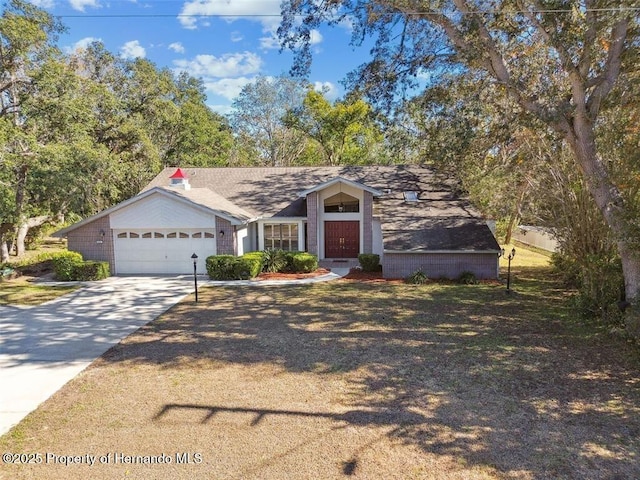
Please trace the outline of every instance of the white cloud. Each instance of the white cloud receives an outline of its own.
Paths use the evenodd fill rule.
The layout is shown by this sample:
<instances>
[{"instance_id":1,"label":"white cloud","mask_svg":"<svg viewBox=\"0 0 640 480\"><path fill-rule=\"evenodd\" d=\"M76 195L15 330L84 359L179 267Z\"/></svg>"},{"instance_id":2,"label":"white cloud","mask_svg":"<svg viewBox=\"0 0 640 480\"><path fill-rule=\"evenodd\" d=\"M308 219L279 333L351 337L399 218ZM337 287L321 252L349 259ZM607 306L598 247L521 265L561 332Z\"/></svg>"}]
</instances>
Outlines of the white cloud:
<instances>
[{"instance_id":1,"label":"white cloud","mask_svg":"<svg viewBox=\"0 0 640 480\"><path fill-rule=\"evenodd\" d=\"M97 0L69 0L70 6L75 10L79 11L84 12L86 7L98 8L102 7Z\"/></svg>"},{"instance_id":2,"label":"white cloud","mask_svg":"<svg viewBox=\"0 0 640 480\"><path fill-rule=\"evenodd\" d=\"M183 45L179 42L175 42L168 45L168 49L173 51L177 53L184 53L185 51L185 49Z\"/></svg>"},{"instance_id":3,"label":"white cloud","mask_svg":"<svg viewBox=\"0 0 640 480\"><path fill-rule=\"evenodd\" d=\"M230 53L217 57L213 55L198 55L192 60L176 60L174 63L179 71L185 71L191 75L206 78L214 77L221 78L252 74L259 72L262 65L262 59L254 53L246 51L242 53Z\"/></svg>"},{"instance_id":4,"label":"white cloud","mask_svg":"<svg viewBox=\"0 0 640 480\"><path fill-rule=\"evenodd\" d=\"M277 36L278 35L274 32L266 36L260 38L260 48L264 50L271 50L280 48L280 41Z\"/></svg>"},{"instance_id":5,"label":"white cloud","mask_svg":"<svg viewBox=\"0 0 640 480\"><path fill-rule=\"evenodd\" d=\"M253 79L246 77L239 77L237 78L224 78L217 80L204 81L204 86L207 91L230 100L235 99L240 93L244 86L253 81Z\"/></svg>"},{"instance_id":6,"label":"white cloud","mask_svg":"<svg viewBox=\"0 0 640 480\"><path fill-rule=\"evenodd\" d=\"M242 41L244 39L244 35L239 31L235 31L231 33L231 37L230 40L235 43Z\"/></svg>"},{"instance_id":7,"label":"white cloud","mask_svg":"<svg viewBox=\"0 0 640 480\"><path fill-rule=\"evenodd\" d=\"M314 89L315 91L323 93L326 99L330 101L335 101L339 96L339 90L337 86L331 82L319 82L317 80L314 84Z\"/></svg>"},{"instance_id":8,"label":"white cloud","mask_svg":"<svg viewBox=\"0 0 640 480\"><path fill-rule=\"evenodd\" d=\"M120 50L120 54L122 58L128 59L143 58L146 56L146 52L145 48L141 46L138 40L134 40L125 43Z\"/></svg>"},{"instance_id":9,"label":"white cloud","mask_svg":"<svg viewBox=\"0 0 640 480\"><path fill-rule=\"evenodd\" d=\"M322 34L318 31L318 30L314 29L310 31L310 44L312 45L316 45L322 42L323 38Z\"/></svg>"},{"instance_id":10,"label":"white cloud","mask_svg":"<svg viewBox=\"0 0 640 480\"><path fill-rule=\"evenodd\" d=\"M85 50L91 43L96 42L100 42L103 40L100 38L90 37L86 37L80 40L79 40L72 45L64 48L65 53L70 54L78 51Z\"/></svg>"},{"instance_id":11,"label":"white cloud","mask_svg":"<svg viewBox=\"0 0 640 480\"><path fill-rule=\"evenodd\" d=\"M55 1L53 0L31 0L30 3L40 8L45 9L49 9L54 7L55 5Z\"/></svg>"},{"instance_id":12,"label":"white cloud","mask_svg":"<svg viewBox=\"0 0 640 480\"><path fill-rule=\"evenodd\" d=\"M207 104L208 108L214 112L219 114L223 116L225 116L229 114L234 110L232 106L228 104Z\"/></svg>"},{"instance_id":13,"label":"white cloud","mask_svg":"<svg viewBox=\"0 0 640 480\"><path fill-rule=\"evenodd\" d=\"M233 21L241 17L246 17L261 22L264 26L271 25L275 22L279 24L280 18L280 0L246 0L242 1L200 0L185 1L178 18L183 27L190 29L195 29L198 25L198 20L197 16L224 16L229 21Z\"/></svg>"}]
</instances>

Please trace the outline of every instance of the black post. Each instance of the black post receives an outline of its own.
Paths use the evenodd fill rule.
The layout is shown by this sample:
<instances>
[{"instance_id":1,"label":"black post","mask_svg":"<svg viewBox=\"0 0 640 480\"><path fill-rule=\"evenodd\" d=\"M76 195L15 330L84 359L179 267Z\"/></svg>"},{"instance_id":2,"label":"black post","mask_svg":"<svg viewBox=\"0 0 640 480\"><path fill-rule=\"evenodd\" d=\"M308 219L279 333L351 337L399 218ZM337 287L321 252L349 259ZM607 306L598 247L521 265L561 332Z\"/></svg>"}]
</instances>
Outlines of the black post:
<instances>
[{"instance_id":1,"label":"black post","mask_svg":"<svg viewBox=\"0 0 640 480\"><path fill-rule=\"evenodd\" d=\"M197 256L195 253L190 257L193 259L194 275L195 296L195 301L198 302L198 296L197 275Z\"/></svg>"},{"instance_id":2,"label":"black post","mask_svg":"<svg viewBox=\"0 0 640 480\"><path fill-rule=\"evenodd\" d=\"M516 251L514 247L508 257L508 268L507 287L506 292L511 294L510 285L510 269L511 261L515 256Z\"/></svg>"}]
</instances>

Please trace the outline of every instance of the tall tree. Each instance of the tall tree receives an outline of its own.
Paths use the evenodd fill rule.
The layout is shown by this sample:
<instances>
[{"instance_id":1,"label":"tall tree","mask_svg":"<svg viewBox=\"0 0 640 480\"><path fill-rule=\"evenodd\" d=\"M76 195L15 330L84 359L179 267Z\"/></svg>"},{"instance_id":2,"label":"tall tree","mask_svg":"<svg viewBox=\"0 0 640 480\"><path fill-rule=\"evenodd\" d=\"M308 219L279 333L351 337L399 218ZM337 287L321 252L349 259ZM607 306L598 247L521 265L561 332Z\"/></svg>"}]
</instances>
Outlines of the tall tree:
<instances>
[{"instance_id":1,"label":"tall tree","mask_svg":"<svg viewBox=\"0 0 640 480\"><path fill-rule=\"evenodd\" d=\"M609 0L558 1L554 0L503 0L492 2L473 0L444 0L431 2L412 0L346 0L334 2L287 0L283 4L283 22L279 31L285 45L299 51L298 65L304 70L310 62L310 31L323 23L336 24L348 18L354 26L354 40L370 36L377 38L372 60L358 71L359 83L382 94L400 84L415 84L415 76L427 69L434 71L455 66L473 71L492 80L521 108L523 116L533 116L561 136L571 148L574 160L590 193L613 235L623 265L626 299L636 305L633 315L640 318L637 304L640 300L640 255L631 237L629 206L614 179L607 159L598 148L596 133L603 105L619 80L638 69L638 6L625 6Z\"/></svg>"},{"instance_id":2,"label":"tall tree","mask_svg":"<svg viewBox=\"0 0 640 480\"><path fill-rule=\"evenodd\" d=\"M332 105L321 92L309 89L303 103L299 108L291 110L287 115L285 122L287 126L303 132L318 143L324 155L324 163L331 165L370 163L375 146L382 142L382 135L373 120L372 113L369 105L361 99L350 99L342 101L337 101Z\"/></svg>"},{"instance_id":3,"label":"tall tree","mask_svg":"<svg viewBox=\"0 0 640 480\"><path fill-rule=\"evenodd\" d=\"M306 147L306 138L304 134L285 125L284 118L288 111L298 108L302 104L306 91L306 83L298 81L288 77L279 77L273 78L261 76L244 87L233 103L233 112L230 116L231 124L239 140L239 144L254 148L259 154L261 164L272 166L285 166L298 164L301 160Z\"/></svg>"},{"instance_id":4,"label":"tall tree","mask_svg":"<svg viewBox=\"0 0 640 480\"><path fill-rule=\"evenodd\" d=\"M45 221L40 214L39 219L29 218L28 188L30 172L41 164L43 159L38 156L38 138L36 132L31 129L25 114L25 104L32 99L37 88L33 78L57 53L54 44L57 34L63 30L61 25L52 17L42 10L22 0L10 0L0 18L0 126L2 142L0 146L0 176L4 183L5 193L10 194L10 200L4 200L7 208L0 211L0 260L6 261L8 254L8 242L12 242L20 229L29 224Z\"/></svg>"}]
</instances>

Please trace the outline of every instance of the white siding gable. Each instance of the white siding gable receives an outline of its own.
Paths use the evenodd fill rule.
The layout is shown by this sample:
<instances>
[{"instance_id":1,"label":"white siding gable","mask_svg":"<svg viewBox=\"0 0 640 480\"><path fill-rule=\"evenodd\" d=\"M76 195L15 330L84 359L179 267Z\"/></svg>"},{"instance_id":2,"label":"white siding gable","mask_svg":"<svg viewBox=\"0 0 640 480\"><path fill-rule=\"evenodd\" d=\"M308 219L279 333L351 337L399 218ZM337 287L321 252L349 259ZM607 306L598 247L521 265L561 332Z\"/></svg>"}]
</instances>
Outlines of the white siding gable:
<instances>
[{"instance_id":1,"label":"white siding gable","mask_svg":"<svg viewBox=\"0 0 640 480\"><path fill-rule=\"evenodd\" d=\"M112 229L157 228L210 228L215 227L215 215L206 213L197 208L165 196L161 194L154 194L140 200L110 214L110 224Z\"/></svg>"}]
</instances>

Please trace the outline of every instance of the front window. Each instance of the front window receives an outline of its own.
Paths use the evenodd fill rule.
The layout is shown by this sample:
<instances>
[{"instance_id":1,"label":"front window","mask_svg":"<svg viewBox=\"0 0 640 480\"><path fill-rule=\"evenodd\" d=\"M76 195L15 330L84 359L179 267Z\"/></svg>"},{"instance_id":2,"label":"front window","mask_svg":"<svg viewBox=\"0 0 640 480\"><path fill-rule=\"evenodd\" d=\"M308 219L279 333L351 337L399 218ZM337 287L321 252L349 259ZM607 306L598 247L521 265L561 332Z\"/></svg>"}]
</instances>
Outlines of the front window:
<instances>
[{"instance_id":1,"label":"front window","mask_svg":"<svg viewBox=\"0 0 640 480\"><path fill-rule=\"evenodd\" d=\"M296 251L299 249L298 238L298 224L264 224L264 237L265 249L281 249L287 251Z\"/></svg>"},{"instance_id":2,"label":"front window","mask_svg":"<svg viewBox=\"0 0 640 480\"><path fill-rule=\"evenodd\" d=\"M328 198L324 202L324 213L355 213L359 212L359 200L345 193L341 192Z\"/></svg>"}]
</instances>

